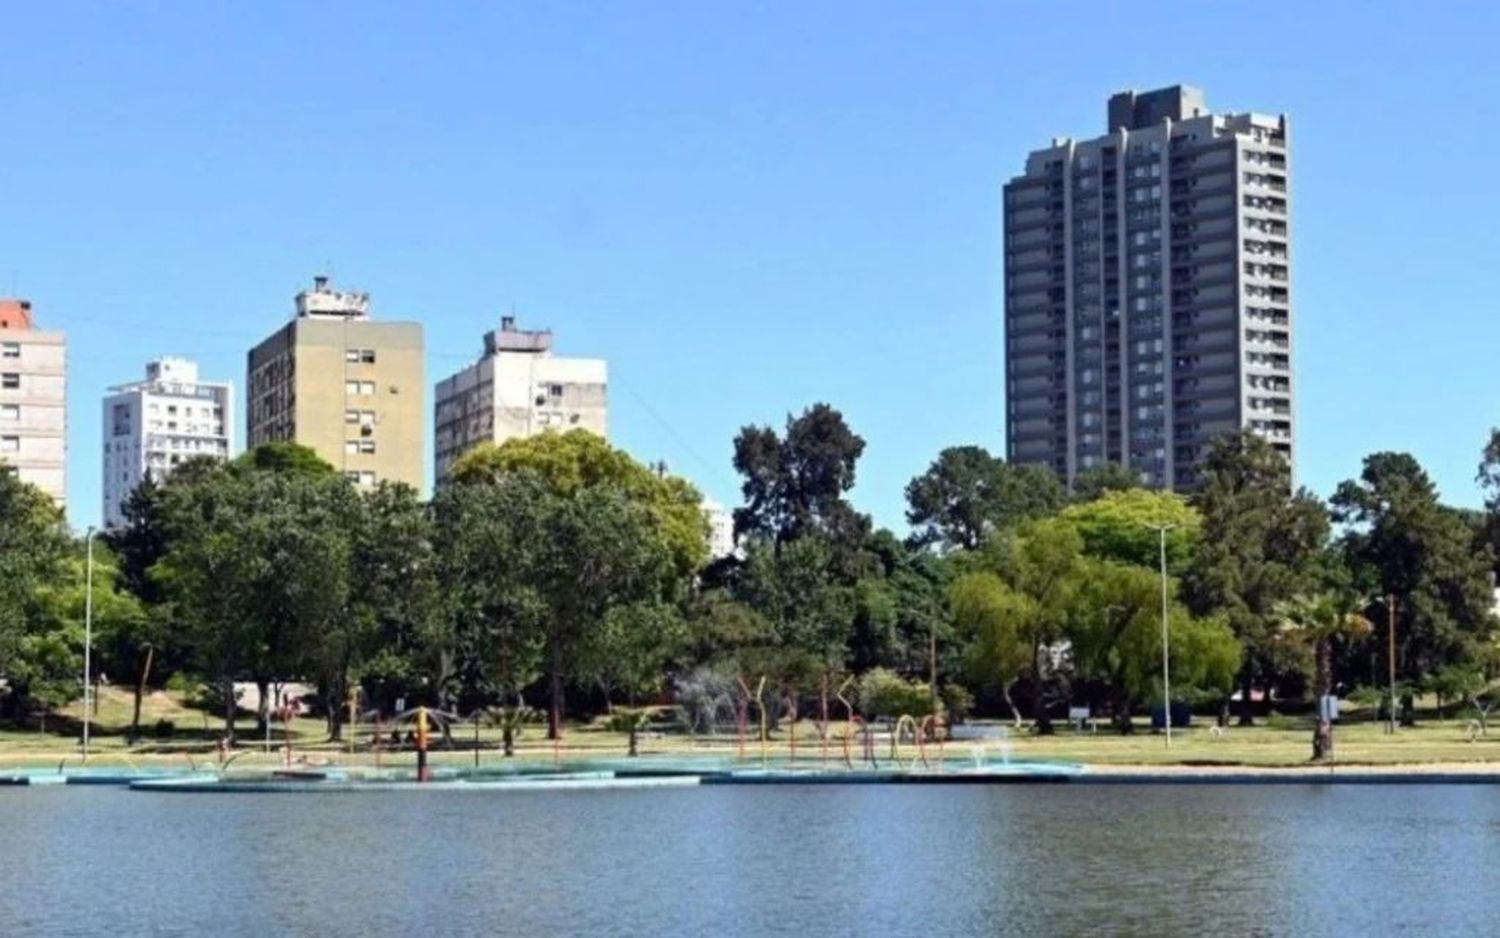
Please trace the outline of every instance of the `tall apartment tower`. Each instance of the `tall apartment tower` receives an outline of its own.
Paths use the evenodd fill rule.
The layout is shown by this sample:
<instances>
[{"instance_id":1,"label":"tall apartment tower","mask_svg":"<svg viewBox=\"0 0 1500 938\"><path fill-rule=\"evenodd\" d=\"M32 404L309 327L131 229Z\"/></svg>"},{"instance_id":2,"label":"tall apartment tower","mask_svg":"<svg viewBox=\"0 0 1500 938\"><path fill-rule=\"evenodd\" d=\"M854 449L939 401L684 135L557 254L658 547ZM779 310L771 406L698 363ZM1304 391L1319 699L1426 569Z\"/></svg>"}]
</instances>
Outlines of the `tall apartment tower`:
<instances>
[{"instance_id":1,"label":"tall apartment tower","mask_svg":"<svg viewBox=\"0 0 1500 938\"><path fill-rule=\"evenodd\" d=\"M228 382L200 382L196 363L184 358L166 357L147 363L145 381L113 387L103 401L103 473L102 480L103 518L106 527L124 523L122 508L129 495L148 475L157 481L165 478L177 465L193 457L203 456L222 461L232 457L231 422L233 418L232 385Z\"/></svg>"},{"instance_id":2,"label":"tall apartment tower","mask_svg":"<svg viewBox=\"0 0 1500 938\"><path fill-rule=\"evenodd\" d=\"M66 340L63 332L37 330L28 300L0 299L0 467L14 469L22 481L33 484L51 496L60 508L66 509Z\"/></svg>"},{"instance_id":3,"label":"tall apartment tower","mask_svg":"<svg viewBox=\"0 0 1500 938\"><path fill-rule=\"evenodd\" d=\"M379 322L371 320L369 294L332 290L326 277L318 276L312 289L296 294L294 318L248 353L247 447L288 440L309 447L363 488L386 480L408 484L420 490L424 484L424 356L422 325L414 322Z\"/></svg>"},{"instance_id":4,"label":"tall apartment tower","mask_svg":"<svg viewBox=\"0 0 1500 938\"><path fill-rule=\"evenodd\" d=\"M519 330L512 316L502 317L500 329L485 334L483 355L474 363L435 385L435 452L436 480L444 481L455 459L480 442L498 443L548 430L584 429L607 437L607 364L604 360L555 357L552 351L553 337L550 330Z\"/></svg>"},{"instance_id":5,"label":"tall apartment tower","mask_svg":"<svg viewBox=\"0 0 1500 938\"><path fill-rule=\"evenodd\" d=\"M1025 171L1004 188L1007 450L1011 462L1049 465L1069 485L1079 473L1112 461L1137 471L1148 486L1187 491L1200 484L1199 467L1211 439L1246 426L1260 433L1291 461L1293 445L1289 248L1288 123L1285 116L1210 113L1200 90L1176 86L1145 93L1122 92L1109 99L1107 134L1084 142L1061 138L1028 156Z\"/></svg>"}]
</instances>

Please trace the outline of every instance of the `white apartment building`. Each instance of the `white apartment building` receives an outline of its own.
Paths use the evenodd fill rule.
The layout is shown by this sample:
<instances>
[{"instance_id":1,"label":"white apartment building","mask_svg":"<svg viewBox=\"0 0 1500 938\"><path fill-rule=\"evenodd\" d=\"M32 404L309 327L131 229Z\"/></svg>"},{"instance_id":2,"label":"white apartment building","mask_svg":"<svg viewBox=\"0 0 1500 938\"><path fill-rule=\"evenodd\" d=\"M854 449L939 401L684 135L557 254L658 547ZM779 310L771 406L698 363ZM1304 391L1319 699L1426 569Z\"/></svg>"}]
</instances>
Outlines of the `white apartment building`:
<instances>
[{"instance_id":1,"label":"white apartment building","mask_svg":"<svg viewBox=\"0 0 1500 938\"><path fill-rule=\"evenodd\" d=\"M34 485L52 497L60 508L65 508L66 486L65 460L66 454L66 341L64 333L36 329L28 300L0 299L0 466L12 468L22 481Z\"/></svg>"},{"instance_id":2,"label":"white apartment building","mask_svg":"<svg viewBox=\"0 0 1500 938\"><path fill-rule=\"evenodd\" d=\"M103 403L103 517L106 527L123 523L122 507L130 494L148 475L160 481L182 462L199 455L226 461L231 455L232 385L228 382L200 382L197 364L184 358L165 357L147 364L145 381L114 387Z\"/></svg>"},{"instance_id":3,"label":"white apartment building","mask_svg":"<svg viewBox=\"0 0 1500 938\"><path fill-rule=\"evenodd\" d=\"M501 328L486 334L481 359L435 385L435 452L436 478L441 484L456 458L482 441L498 443L544 431L588 430L607 437L607 363L601 359L564 358L553 356L551 330L532 331L516 329L514 317L502 317Z\"/></svg>"},{"instance_id":4,"label":"white apartment building","mask_svg":"<svg viewBox=\"0 0 1500 938\"><path fill-rule=\"evenodd\" d=\"M738 554L734 535L733 516L731 511L715 500L706 498L702 503L702 509L707 519L709 527L709 552L711 561Z\"/></svg>"}]
</instances>

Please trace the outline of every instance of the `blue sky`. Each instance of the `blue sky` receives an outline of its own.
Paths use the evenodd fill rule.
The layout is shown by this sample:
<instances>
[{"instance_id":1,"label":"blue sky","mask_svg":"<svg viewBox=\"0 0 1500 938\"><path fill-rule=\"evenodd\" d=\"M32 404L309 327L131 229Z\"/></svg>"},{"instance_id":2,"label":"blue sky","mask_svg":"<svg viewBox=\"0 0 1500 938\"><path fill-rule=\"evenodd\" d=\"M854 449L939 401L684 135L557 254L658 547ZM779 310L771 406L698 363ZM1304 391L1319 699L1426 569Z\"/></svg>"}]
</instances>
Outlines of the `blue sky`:
<instances>
[{"instance_id":1,"label":"blue sky","mask_svg":"<svg viewBox=\"0 0 1500 938\"><path fill-rule=\"evenodd\" d=\"M0 86L0 293L29 297L43 325L70 333L70 518L81 525L99 518L100 395L160 354L186 354L243 390L245 350L288 318L292 296L317 270L374 295L375 315L426 323L430 382L467 363L503 312L556 331L560 352L609 358L613 439L642 459L662 459L725 503L738 501L730 444L737 429L826 399L868 442L855 499L882 524L901 525L904 483L946 445L977 442L1003 453L1000 186L1052 135L1097 135L1110 92L1183 82L1203 86L1212 107L1292 116L1295 333L1301 480L1325 496L1374 449L1408 449L1429 468L1449 501L1475 505L1474 466L1500 400L1495 277L1500 71L1493 67L1500 8L1493 5L1319 4L628 4L173 3L11 5L3 15L7 78Z\"/></svg>"}]
</instances>

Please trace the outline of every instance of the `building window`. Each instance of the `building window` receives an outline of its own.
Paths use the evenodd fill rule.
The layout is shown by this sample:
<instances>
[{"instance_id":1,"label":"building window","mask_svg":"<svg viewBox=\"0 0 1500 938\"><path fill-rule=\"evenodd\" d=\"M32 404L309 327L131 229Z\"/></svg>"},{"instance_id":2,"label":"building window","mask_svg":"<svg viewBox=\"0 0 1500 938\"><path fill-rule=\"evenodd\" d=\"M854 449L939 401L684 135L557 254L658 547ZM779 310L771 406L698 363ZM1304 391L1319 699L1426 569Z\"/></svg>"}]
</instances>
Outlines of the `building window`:
<instances>
[{"instance_id":1,"label":"building window","mask_svg":"<svg viewBox=\"0 0 1500 938\"><path fill-rule=\"evenodd\" d=\"M4 373L0 375L0 389L10 389L12 390L20 388L20 373Z\"/></svg>"},{"instance_id":2,"label":"building window","mask_svg":"<svg viewBox=\"0 0 1500 938\"><path fill-rule=\"evenodd\" d=\"M376 451L376 445L374 440L361 440L358 445L360 454L373 455Z\"/></svg>"},{"instance_id":3,"label":"building window","mask_svg":"<svg viewBox=\"0 0 1500 938\"><path fill-rule=\"evenodd\" d=\"M20 439L16 436L0 436L0 452L11 453L19 452L20 448Z\"/></svg>"},{"instance_id":4,"label":"building window","mask_svg":"<svg viewBox=\"0 0 1500 938\"><path fill-rule=\"evenodd\" d=\"M355 440L346 441L345 450L345 454L357 454L359 451L359 442Z\"/></svg>"},{"instance_id":5,"label":"building window","mask_svg":"<svg viewBox=\"0 0 1500 938\"><path fill-rule=\"evenodd\" d=\"M4 404L0 406L0 421L13 422L18 422L20 419L20 410L19 405L13 404Z\"/></svg>"},{"instance_id":6,"label":"building window","mask_svg":"<svg viewBox=\"0 0 1500 938\"><path fill-rule=\"evenodd\" d=\"M20 344L16 342L4 342L0 344L0 358L7 359L20 359Z\"/></svg>"},{"instance_id":7,"label":"building window","mask_svg":"<svg viewBox=\"0 0 1500 938\"><path fill-rule=\"evenodd\" d=\"M344 420L346 424L357 424L360 420L360 410L345 410Z\"/></svg>"}]
</instances>

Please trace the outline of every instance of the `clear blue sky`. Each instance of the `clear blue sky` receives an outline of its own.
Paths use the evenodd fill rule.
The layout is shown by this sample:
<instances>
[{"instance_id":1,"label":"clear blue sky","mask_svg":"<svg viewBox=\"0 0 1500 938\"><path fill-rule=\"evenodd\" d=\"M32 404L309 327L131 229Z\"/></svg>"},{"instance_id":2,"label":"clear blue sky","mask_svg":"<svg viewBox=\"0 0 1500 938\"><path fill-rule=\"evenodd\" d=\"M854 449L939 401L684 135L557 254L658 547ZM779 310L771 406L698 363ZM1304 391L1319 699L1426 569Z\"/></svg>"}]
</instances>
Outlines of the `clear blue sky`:
<instances>
[{"instance_id":1,"label":"clear blue sky","mask_svg":"<svg viewBox=\"0 0 1500 938\"><path fill-rule=\"evenodd\" d=\"M243 391L245 350L288 318L292 295L319 269L373 294L376 316L426 322L430 381L466 364L503 311L556 331L561 352L609 358L613 439L642 459L661 458L724 502L738 501L729 442L743 423L774 422L818 399L837 405L868 442L855 499L882 524L902 524L902 486L945 445L979 443L1003 453L1000 185L1050 136L1098 134L1110 92L1182 82L1203 86L1214 109L1289 113L1293 121L1295 333L1301 480L1325 495L1377 448L1413 451L1454 503L1477 504L1473 467L1500 400L1496 249L1500 6L1475 4L928 4L622 4L172 3L11 5L4 16L6 80L0 84L0 293L31 297L43 325L68 330L71 346L69 483L74 523L99 518L100 394L161 354L187 354Z\"/></svg>"}]
</instances>

